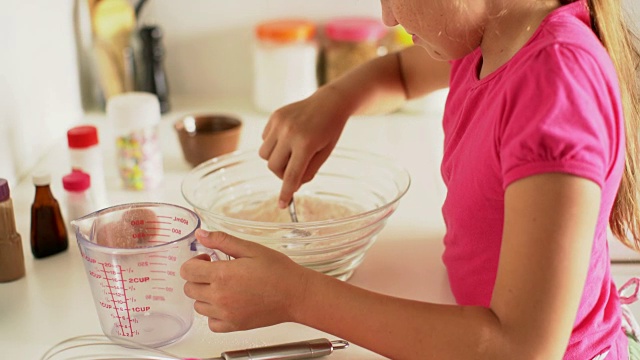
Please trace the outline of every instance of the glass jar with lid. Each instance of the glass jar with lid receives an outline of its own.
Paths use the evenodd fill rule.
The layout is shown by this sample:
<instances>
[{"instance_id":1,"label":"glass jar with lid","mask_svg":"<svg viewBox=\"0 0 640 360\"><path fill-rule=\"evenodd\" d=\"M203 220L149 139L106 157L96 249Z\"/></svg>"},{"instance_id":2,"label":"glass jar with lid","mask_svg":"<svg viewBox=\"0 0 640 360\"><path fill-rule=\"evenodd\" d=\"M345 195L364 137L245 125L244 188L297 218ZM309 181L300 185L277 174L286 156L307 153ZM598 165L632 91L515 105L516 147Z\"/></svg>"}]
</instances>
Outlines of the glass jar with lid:
<instances>
[{"instance_id":1,"label":"glass jar with lid","mask_svg":"<svg viewBox=\"0 0 640 360\"><path fill-rule=\"evenodd\" d=\"M318 46L315 39L316 31L316 23L303 19L277 19L259 23L255 28L254 67L254 101L257 108L266 112L271 112L287 104L301 100L312 94L318 87L317 74Z\"/></svg>"},{"instance_id":2,"label":"glass jar with lid","mask_svg":"<svg viewBox=\"0 0 640 360\"><path fill-rule=\"evenodd\" d=\"M336 79L348 71L372 59L387 53L386 49L383 45L383 40L387 32L387 28L378 19L363 17L350 17L348 18L337 18L330 21L325 24L325 33L326 43L324 49L324 63L325 67L324 76L324 82L328 83Z\"/></svg>"}]
</instances>

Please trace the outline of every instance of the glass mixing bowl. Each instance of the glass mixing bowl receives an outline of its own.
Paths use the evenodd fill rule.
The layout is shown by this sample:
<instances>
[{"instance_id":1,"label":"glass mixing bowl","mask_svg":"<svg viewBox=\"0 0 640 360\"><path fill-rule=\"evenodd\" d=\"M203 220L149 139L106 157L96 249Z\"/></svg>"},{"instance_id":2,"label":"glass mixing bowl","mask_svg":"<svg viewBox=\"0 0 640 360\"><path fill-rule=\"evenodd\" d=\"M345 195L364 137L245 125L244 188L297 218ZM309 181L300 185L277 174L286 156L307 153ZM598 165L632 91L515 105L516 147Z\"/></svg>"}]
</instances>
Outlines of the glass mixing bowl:
<instances>
[{"instance_id":1,"label":"glass mixing bowl","mask_svg":"<svg viewBox=\"0 0 640 360\"><path fill-rule=\"evenodd\" d=\"M259 157L257 150L230 153L207 161L192 169L182 182L182 194L202 220L203 226L209 230L223 231L236 237L256 242L284 253L299 264L343 280L347 280L362 261L366 253L410 186L410 176L406 170L389 159L378 155L361 151L336 148L311 181L303 185L295 195L299 223L291 222L287 210L277 209L277 199L282 183L267 167L267 162Z\"/></svg>"}]
</instances>

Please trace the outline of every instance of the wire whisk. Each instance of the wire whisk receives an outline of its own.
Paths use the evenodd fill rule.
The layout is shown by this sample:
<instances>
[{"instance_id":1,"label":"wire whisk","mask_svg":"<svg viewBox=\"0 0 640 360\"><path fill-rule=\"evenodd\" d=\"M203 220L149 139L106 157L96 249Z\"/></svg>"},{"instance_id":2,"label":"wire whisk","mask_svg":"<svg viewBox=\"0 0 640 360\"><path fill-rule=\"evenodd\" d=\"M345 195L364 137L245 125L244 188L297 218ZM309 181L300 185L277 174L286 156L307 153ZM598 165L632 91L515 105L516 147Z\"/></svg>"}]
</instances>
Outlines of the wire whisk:
<instances>
[{"instance_id":1,"label":"wire whisk","mask_svg":"<svg viewBox=\"0 0 640 360\"><path fill-rule=\"evenodd\" d=\"M154 348L129 340L118 338L111 338L104 335L84 335L74 337L61 341L50 348L39 360L57 360L61 359L70 360L113 360L136 359L159 360L185 360L176 355L166 351ZM83 354L78 354L78 350L88 347L92 347L95 352ZM109 353L105 350L109 347ZM98 352L99 348L103 350Z\"/></svg>"},{"instance_id":2,"label":"wire whisk","mask_svg":"<svg viewBox=\"0 0 640 360\"><path fill-rule=\"evenodd\" d=\"M83 360L87 359L96 360L124 360L128 359L169 360L242 360L250 359L257 360L266 360L289 359L289 360L315 358L330 355L335 350L345 350L350 344L344 340L338 340L330 341L324 338L248 349L223 352L220 357L210 358L183 358L166 351L150 347L127 339L115 338L104 335L84 335L67 339L58 343L52 347L39 360ZM121 352L105 352L104 347L115 347ZM85 348L92 347L93 353L87 354ZM103 349L98 353L97 349Z\"/></svg>"}]
</instances>

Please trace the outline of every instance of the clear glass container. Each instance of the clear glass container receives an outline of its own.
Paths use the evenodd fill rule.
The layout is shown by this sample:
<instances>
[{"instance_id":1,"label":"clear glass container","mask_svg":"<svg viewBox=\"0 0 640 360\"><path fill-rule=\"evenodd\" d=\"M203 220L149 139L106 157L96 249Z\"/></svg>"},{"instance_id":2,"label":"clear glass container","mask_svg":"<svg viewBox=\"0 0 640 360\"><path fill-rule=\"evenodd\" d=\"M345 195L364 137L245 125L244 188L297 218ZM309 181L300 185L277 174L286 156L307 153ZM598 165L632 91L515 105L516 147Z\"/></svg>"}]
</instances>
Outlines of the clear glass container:
<instances>
[{"instance_id":1,"label":"clear glass container","mask_svg":"<svg viewBox=\"0 0 640 360\"><path fill-rule=\"evenodd\" d=\"M356 18L339 18L329 21L325 26L324 67L324 79L323 83L331 82L352 69L366 62L379 56L385 55L387 52L383 39L387 33L387 29L378 19L368 18L354 17Z\"/></svg>"},{"instance_id":2,"label":"clear glass container","mask_svg":"<svg viewBox=\"0 0 640 360\"><path fill-rule=\"evenodd\" d=\"M183 293L184 281L180 276L180 265L202 251L208 254L210 250L198 246L194 233L200 226L200 221L195 213L180 206L161 203L129 203L106 208L72 221L73 226L100 322L104 334L116 340L120 339L131 340L150 347L164 346L181 339L193 325L193 301Z\"/></svg>"},{"instance_id":3,"label":"clear glass container","mask_svg":"<svg viewBox=\"0 0 640 360\"><path fill-rule=\"evenodd\" d=\"M255 150L224 155L200 164L185 177L182 184L182 195L200 217L205 228L225 232L243 239L256 242L284 253L298 264L342 280L348 279L363 260L367 251L375 241L409 187L410 179L408 172L391 159L367 152L336 148L312 181L304 184L296 194L296 208L299 222L292 222L287 210L277 208L277 197L283 182L269 171Z\"/></svg>"}]
</instances>

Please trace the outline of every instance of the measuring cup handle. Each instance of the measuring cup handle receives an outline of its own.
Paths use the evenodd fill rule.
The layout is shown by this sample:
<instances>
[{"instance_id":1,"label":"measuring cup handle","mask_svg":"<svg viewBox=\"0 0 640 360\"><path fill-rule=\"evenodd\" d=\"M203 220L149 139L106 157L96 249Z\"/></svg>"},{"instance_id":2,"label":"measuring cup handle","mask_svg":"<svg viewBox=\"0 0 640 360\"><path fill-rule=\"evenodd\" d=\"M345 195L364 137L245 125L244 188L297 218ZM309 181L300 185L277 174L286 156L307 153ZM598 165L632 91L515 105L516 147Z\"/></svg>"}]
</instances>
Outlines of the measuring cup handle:
<instances>
[{"instance_id":1,"label":"measuring cup handle","mask_svg":"<svg viewBox=\"0 0 640 360\"><path fill-rule=\"evenodd\" d=\"M221 256L217 254L220 253L225 260L230 260L230 257L227 255L218 251L208 248L201 244L196 240L194 240L190 245L190 247L191 251L197 253L198 255L202 254L206 254L210 256L212 262L213 261L221 261Z\"/></svg>"}]
</instances>

